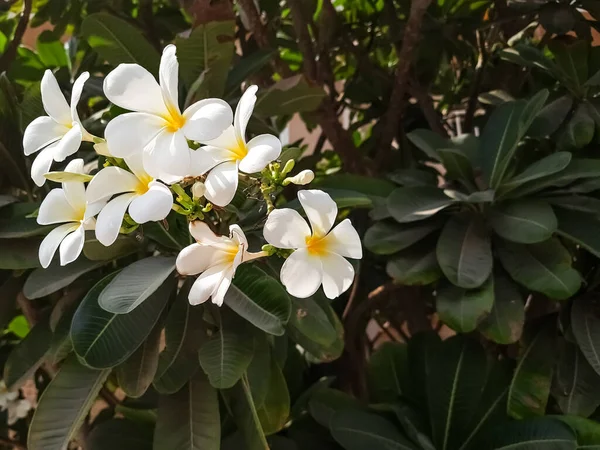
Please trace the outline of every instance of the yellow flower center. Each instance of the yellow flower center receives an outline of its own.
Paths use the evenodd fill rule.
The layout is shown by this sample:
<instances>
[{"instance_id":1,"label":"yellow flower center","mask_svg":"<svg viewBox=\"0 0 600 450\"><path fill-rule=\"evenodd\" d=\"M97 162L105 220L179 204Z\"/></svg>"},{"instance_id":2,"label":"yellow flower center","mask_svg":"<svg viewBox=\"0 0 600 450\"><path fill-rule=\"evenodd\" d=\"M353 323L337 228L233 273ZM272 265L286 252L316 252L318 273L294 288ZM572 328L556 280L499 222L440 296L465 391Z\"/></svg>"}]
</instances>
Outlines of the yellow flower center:
<instances>
[{"instance_id":1,"label":"yellow flower center","mask_svg":"<svg viewBox=\"0 0 600 450\"><path fill-rule=\"evenodd\" d=\"M137 185L135 188L135 193L139 195L142 195L149 191L149 184L154 180L148 175L143 175L142 177L138 176L138 180L139 180Z\"/></svg>"},{"instance_id":2,"label":"yellow flower center","mask_svg":"<svg viewBox=\"0 0 600 450\"><path fill-rule=\"evenodd\" d=\"M327 243L324 237L312 235L306 237L305 240L308 252L312 255L316 256L320 256L327 252Z\"/></svg>"},{"instance_id":3,"label":"yellow flower center","mask_svg":"<svg viewBox=\"0 0 600 450\"><path fill-rule=\"evenodd\" d=\"M248 153L248 149L246 145L243 141L239 140L238 139L236 147L230 149L233 155L235 160L240 160L244 159L247 155Z\"/></svg>"},{"instance_id":4,"label":"yellow flower center","mask_svg":"<svg viewBox=\"0 0 600 450\"><path fill-rule=\"evenodd\" d=\"M182 128L186 124L186 120L178 110L175 106L168 104L167 107L169 114L168 116L163 117L167 123L167 131L171 132L173 133Z\"/></svg>"},{"instance_id":5,"label":"yellow flower center","mask_svg":"<svg viewBox=\"0 0 600 450\"><path fill-rule=\"evenodd\" d=\"M229 245L225 251L226 255L226 262L232 265L239 250L237 245L231 245L230 247Z\"/></svg>"}]
</instances>

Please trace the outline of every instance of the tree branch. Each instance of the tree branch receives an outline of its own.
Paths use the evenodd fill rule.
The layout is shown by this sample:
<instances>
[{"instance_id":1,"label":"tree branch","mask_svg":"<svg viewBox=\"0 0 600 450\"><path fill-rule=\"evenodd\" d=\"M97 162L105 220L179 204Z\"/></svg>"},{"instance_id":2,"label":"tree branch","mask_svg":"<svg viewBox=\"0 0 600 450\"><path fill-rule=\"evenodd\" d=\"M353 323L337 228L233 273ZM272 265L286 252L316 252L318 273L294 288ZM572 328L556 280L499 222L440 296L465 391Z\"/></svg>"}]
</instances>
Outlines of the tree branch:
<instances>
[{"instance_id":1,"label":"tree branch","mask_svg":"<svg viewBox=\"0 0 600 450\"><path fill-rule=\"evenodd\" d=\"M33 0L24 0L23 9L22 14L16 27L13 39L7 47L3 55L0 56L0 73L8 70L12 62L15 58L23 37L28 25L32 9L32 4Z\"/></svg>"},{"instance_id":2,"label":"tree branch","mask_svg":"<svg viewBox=\"0 0 600 450\"><path fill-rule=\"evenodd\" d=\"M411 80L409 87L409 91L412 96L415 97L424 116L431 130L443 137L447 139L448 134L442 123L441 118L437 111L435 109L433 101L426 90L415 80Z\"/></svg>"},{"instance_id":3,"label":"tree branch","mask_svg":"<svg viewBox=\"0 0 600 450\"><path fill-rule=\"evenodd\" d=\"M475 113L477 108L479 91L483 80L484 67L487 59L486 56L485 41L480 30L476 30L476 34L478 50L478 58L475 69L475 75L472 84L470 94L468 101L464 124L463 128L465 133L470 133L473 129L473 124Z\"/></svg>"},{"instance_id":4,"label":"tree branch","mask_svg":"<svg viewBox=\"0 0 600 450\"><path fill-rule=\"evenodd\" d=\"M388 110L382 119L383 124L383 128L380 140L379 150L375 162L377 167L382 167L387 163L391 153L391 145L397 129L401 121L405 106L404 98L408 88L408 81L413 58L416 49L420 40L420 34L423 18L432 0L413 0L411 5L410 14L405 29L401 47L398 56L398 60L394 85L390 99Z\"/></svg>"}]
</instances>

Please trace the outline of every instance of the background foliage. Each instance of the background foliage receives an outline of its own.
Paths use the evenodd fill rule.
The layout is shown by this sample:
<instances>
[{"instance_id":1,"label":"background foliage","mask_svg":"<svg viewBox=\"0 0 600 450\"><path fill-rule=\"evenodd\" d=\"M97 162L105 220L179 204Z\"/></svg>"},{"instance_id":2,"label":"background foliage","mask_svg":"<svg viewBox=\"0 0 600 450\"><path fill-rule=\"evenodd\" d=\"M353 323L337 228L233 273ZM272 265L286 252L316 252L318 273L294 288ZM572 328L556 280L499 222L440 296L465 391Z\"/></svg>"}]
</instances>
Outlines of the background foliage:
<instances>
[{"instance_id":1,"label":"background foliage","mask_svg":"<svg viewBox=\"0 0 600 450\"><path fill-rule=\"evenodd\" d=\"M283 0L212 0L22 0L6 3L0 19L0 225L0 355L6 386L38 401L33 412L0 431L2 447L35 450L84 449L306 449L387 450L600 449L600 314L599 310L600 192L600 48L593 45L600 8L595 0ZM143 225L107 249L89 236L81 259L65 267L38 268L37 248L48 230L32 218L48 186L38 190L28 179L29 161L22 155L22 130L42 112L39 81L45 69L52 69L66 93L80 72L91 72L79 111L87 129L100 136L107 120L123 112L102 97L102 78L119 63L136 62L156 74L162 46L176 42L182 81L181 103L216 95L236 104L245 81L261 86L250 131L280 134L295 114L320 135L315 143L292 142L280 159L298 158L297 167L314 169L318 188L328 191L361 232L366 251L352 290L331 303L320 292L307 299L290 298L278 281L276 263L241 266L223 307L188 305L189 280L176 284L173 255L189 242L183 215L164 223ZM256 246L262 243L256 213L265 205L251 187L241 185L236 200L216 217L237 219ZM109 313L100 306L115 295L139 306L126 314ZM34 49L21 45L25 30L43 26ZM278 205L298 206L293 185L275 199ZM78 155L96 165L91 145L84 143ZM156 290L142 299L148 284Z\"/></svg>"}]
</instances>

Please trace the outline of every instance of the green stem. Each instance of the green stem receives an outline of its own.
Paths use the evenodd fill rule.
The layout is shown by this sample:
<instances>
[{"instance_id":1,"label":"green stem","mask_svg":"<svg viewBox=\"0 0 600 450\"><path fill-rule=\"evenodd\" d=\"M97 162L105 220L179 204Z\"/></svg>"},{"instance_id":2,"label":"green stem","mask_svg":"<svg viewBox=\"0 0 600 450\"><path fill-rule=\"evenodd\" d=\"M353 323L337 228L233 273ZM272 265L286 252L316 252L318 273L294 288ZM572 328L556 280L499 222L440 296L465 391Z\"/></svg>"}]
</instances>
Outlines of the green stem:
<instances>
[{"instance_id":1,"label":"green stem","mask_svg":"<svg viewBox=\"0 0 600 450\"><path fill-rule=\"evenodd\" d=\"M269 446L267 442L255 407L246 373L245 371L241 379L242 387L252 415L253 420L255 423L260 440L262 445L265 450L269 450Z\"/></svg>"},{"instance_id":2,"label":"green stem","mask_svg":"<svg viewBox=\"0 0 600 450\"><path fill-rule=\"evenodd\" d=\"M159 227L163 230L164 234L168 237L170 241L174 243L177 249L181 250L183 247L167 230L162 222L157 222L159 223Z\"/></svg>"}]
</instances>

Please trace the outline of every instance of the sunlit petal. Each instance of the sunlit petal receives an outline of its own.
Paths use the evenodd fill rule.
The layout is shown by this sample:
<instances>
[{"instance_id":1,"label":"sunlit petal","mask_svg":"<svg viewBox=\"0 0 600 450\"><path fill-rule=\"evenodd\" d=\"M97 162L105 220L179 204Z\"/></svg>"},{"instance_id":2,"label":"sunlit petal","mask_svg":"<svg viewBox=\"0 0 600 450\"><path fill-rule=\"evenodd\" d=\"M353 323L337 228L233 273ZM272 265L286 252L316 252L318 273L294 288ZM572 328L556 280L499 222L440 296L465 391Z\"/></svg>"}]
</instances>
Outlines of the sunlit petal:
<instances>
[{"instance_id":1,"label":"sunlit petal","mask_svg":"<svg viewBox=\"0 0 600 450\"><path fill-rule=\"evenodd\" d=\"M243 248L247 250L248 248L248 242L243 231L239 225L235 224L231 225L230 225L229 229L230 231L230 235L232 239L238 246L242 246Z\"/></svg>"},{"instance_id":2,"label":"sunlit petal","mask_svg":"<svg viewBox=\"0 0 600 450\"><path fill-rule=\"evenodd\" d=\"M232 124L233 118L233 114L231 108L228 103L220 99L212 98L208 98L200 101L188 107L184 112L185 124L182 128L186 137L191 140L204 143L218 137Z\"/></svg>"},{"instance_id":3,"label":"sunlit petal","mask_svg":"<svg viewBox=\"0 0 600 450\"><path fill-rule=\"evenodd\" d=\"M189 229L190 233L195 240L199 243L204 244L217 244L221 242L222 238L216 235L205 222L199 221L194 221L189 224Z\"/></svg>"},{"instance_id":4,"label":"sunlit petal","mask_svg":"<svg viewBox=\"0 0 600 450\"><path fill-rule=\"evenodd\" d=\"M89 79L89 72L83 72L76 80L73 85L72 89L70 111L71 109L71 118L73 122L78 122L81 126L81 122L78 115L77 108L78 103L79 103L85 82Z\"/></svg>"},{"instance_id":5,"label":"sunlit petal","mask_svg":"<svg viewBox=\"0 0 600 450\"><path fill-rule=\"evenodd\" d=\"M105 77L103 88L105 94L109 101L121 107L132 111L143 112L164 117L168 116L168 112L162 96L162 91L155 79L146 69L136 64L121 64Z\"/></svg>"},{"instance_id":6,"label":"sunlit petal","mask_svg":"<svg viewBox=\"0 0 600 450\"><path fill-rule=\"evenodd\" d=\"M344 258L334 253L327 253L321 256L321 260L323 271L323 278L322 280L324 293L329 299L333 299L337 297L347 290L352 284L354 277L354 267Z\"/></svg>"},{"instance_id":7,"label":"sunlit petal","mask_svg":"<svg viewBox=\"0 0 600 450\"><path fill-rule=\"evenodd\" d=\"M236 148L238 144L236 135L234 127L230 124L217 138L204 142L202 142L208 146L220 149L222 151L230 149ZM228 156L231 152L229 150L227 154Z\"/></svg>"},{"instance_id":8,"label":"sunlit petal","mask_svg":"<svg viewBox=\"0 0 600 450\"><path fill-rule=\"evenodd\" d=\"M188 175L196 177L204 174L211 169L221 162L223 160L218 160L210 153L205 150L205 147L201 147L191 152L191 168Z\"/></svg>"},{"instance_id":9,"label":"sunlit petal","mask_svg":"<svg viewBox=\"0 0 600 450\"><path fill-rule=\"evenodd\" d=\"M268 216L263 231L264 238L270 244L278 248L291 249L306 247L306 238L311 235L311 231L305 219L303 219L297 211L286 208L273 210Z\"/></svg>"},{"instance_id":10,"label":"sunlit petal","mask_svg":"<svg viewBox=\"0 0 600 450\"><path fill-rule=\"evenodd\" d=\"M67 200L74 210L78 211L85 210L86 206L86 190L83 182L73 181L63 182L62 187L65 193ZM67 165L65 169L66 172L75 173L83 173L84 162L83 159L78 158L71 161Z\"/></svg>"},{"instance_id":11,"label":"sunlit petal","mask_svg":"<svg viewBox=\"0 0 600 450\"><path fill-rule=\"evenodd\" d=\"M349 219L345 219L332 229L328 235L324 238L327 250L342 256L358 259L362 259L362 246L359 235Z\"/></svg>"},{"instance_id":12,"label":"sunlit petal","mask_svg":"<svg viewBox=\"0 0 600 450\"><path fill-rule=\"evenodd\" d=\"M64 161L67 157L75 153L79 148L81 144L82 140L82 131L80 125L76 123L59 141L54 152L54 160L58 162Z\"/></svg>"},{"instance_id":13,"label":"sunlit petal","mask_svg":"<svg viewBox=\"0 0 600 450\"><path fill-rule=\"evenodd\" d=\"M297 250L288 257L281 268L280 277L282 283L290 294L298 298L306 298L314 294L318 289L322 280L322 270L321 263L318 257L313 257L304 249Z\"/></svg>"},{"instance_id":14,"label":"sunlit petal","mask_svg":"<svg viewBox=\"0 0 600 450\"><path fill-rule=\"evenodd\" d=\"M127 208L135 196L133 193L127 193L119 196L108 202L104 208L100 212L96 220L95 233L99 242L106 246L110 246L117 239L122 222Z\"/></svg>"},{"instance_id":15,"label":"sunlit petal","mask_svg":"<svg viewBox=\"0 0 600 450\"><path fill-rule=\"evenodd\" d=\"M239 168L242 172L249 173L253 173L261 171L270 163L278 158L281 152L281 143L279 139L272 135L264 134L255 137L249 141L247 145L248 153L240 162Z\"/></svg>"},{"instance_id":16,"label":"sunlit petal","mask_svg":"<svg viewBox=\"0 0 600 450\"><path fill-rule=\"evenodd\" d=\"M43 116L37 118L30 123L25 130L23 138L24 155L31 155L44 147L58 140L69 131L69 128L58 123L48 116Z\"/></svg>"},{"instance_id":17,"label":"sunlit petal","mask_svg":"<svg viewBox=\"0 0 600 450\"><path fill-rule=\"evenodd\" d=\"M49 116L57 122L63 125L70 126L72 122L69 106L54 76L50 70L46 70L41 82L41 96L44 109Z\"/></svg>"},{"instance_id":18,"label":"sunlit petal","mask_svg":"<svg viewBox=\"0 0 600 450\"><path fill-rule=\"evenodd\" d=\"M88 184L86 195L88 202L93 203L103 199L107 199L116 194L127 192L134 192L139 184L139 180L131 173L118 167L112 166L100 170Z\"/></svg>"},{"instance_id":19,"label":"sunlit petal","mask_svg":"<svg viewBox=\"0 0 600 450\"><path fill-rule=\"evenodd\" d=\"M173 196L169 188L160 182L152 181L149 186L149 190L145 193L133 199L129 208L129 214L134 221L141 224L151 221L158 221L163 219L170 213L173 202Z\"/></svg>"},{"instance_id":20,"label":"sunlit petal","mask_svg":"<svg viewBox=\"0 0 600 450\"><path fill-rule=\"evenodd\" d=\"M209 268L200 275L194 283L189 293L188 299L191 305L197 305L203 303L209 299L218 288L225 275L225 271L230 267L227 263L222 265L217 265Z\"/></svg>"},{"instance_id":21,"label":"sunlit petal","mask_svg":"<svg viewBox=\"0 0 600 450\"><path fill-rule=\"evenodd\" d=\"M258 87L253 85L248 87L241 97L236 109L234 119L234 125L236 136L238 140L245 143L246 141L245 135L247 126L253 111L257 99L256 94Z\"/></svg>"},{"instance_id":22,"label":"sunlit petal","mask_svg":"<svg viewBox=\"0 0 600 450\"><path fill-rule=\"evenodd\" d=\"M215 205L223 207L229 204L235 195L238 183L238 175L237 164L234 162L226 162L218 165L211 170L205 181L206 190L205 197Z\"/></svg>"},{"instance_id":23,"label":"sunlit petal","mask_svg":"<svg viewBox=\"0 0 600 450\"><path fill-rule=\"evenodd\" d=\"M76 260L80 254L83 248L85 239L85 228L81 225L65 237L60 245L59 253L60 255L60 263L62 267Z\"/></svg>"},{"instance_id":24,"label":"sunlit petal","mask_svg":"<svg viewBox=\"0 0 600 450\"><path fill-rule=\"evenodd\" d=\"M192 159L191 152L186 139L182 131L178 130L174 133L164 129L148 146L145 150L144 169L154 178L160 178L164 174L176 176L187 176L191 167L191 163Z\"/></svg>"},{"instance_id":25,"label":"sunlit petal","mask_svg":"<svg viewBox=\"0 0 600 450\"><path fill-rule=\"evenodd\" d=\"M46 181L45 174L49 172L52 163L54 159L54 153L59 142L55 142L44 149L39 153L33 162L31 168L31 177L35 184L40 187L44 185Z\"/></svg>"},{"instance_id":26,"label":"sunlit petal","mask_svg":"<svg viewBox=\"0 0 600 450\"><path fill-rule=\"evenodd\" d=\"M70 233L79 227L79 223L66 223L68 224L61 225L53 229L43 240L40 245L38 254L40 262L43 268L47 268L50 264L56 251L66 235Z\"/></svg>"},{"instance_id":27,"label":"sunlit petal","mask_svg":"<svg viewBox=\"0 0 600 450\"><path fill-rule=\"evenodd\" d=\"M219 249L211 246L194 243L186 247L178 254L176 262L177 271L182 275L196 275L208 269L214 262L216 253L222 253Z\"/></svg>"},{"instance_id":28,"label":"sunlit petal","mask_svg":"<svg viewBox=\"0 0 600 450\"><path fill-rule=\"evenodd\" d=\"M160 117L151 114L143 113L127 113L119 116L110 121L105 130L105 135L110 154L120 158L127 157L135 153L142 152L147 145L166 127L166 121Z\"/></svg>"},{"instance_id":29,"label":"sunlit petal","mask_svg":"<svg viewBox=\"0 0 600 450\"><path fill-rule=\"evenodd\" d=\"M331 229L335 221L338 211L336 203L332 200L330 196L324 192L319 190L302 190L298 192L298 198L311 224L313 234L320 236L325 236Z\"/></svg>"},{"instance_id":30,"label":"sunlit petal","mask_svg":"<svg viewBox=\"0 0 600 450\"><path fill-rule=\"evenodd\" d=\"M162 54L159 71L159 77L160 85L164 102L168 109L177 113L180 114L180 110L178 102L178 80L179 66L176 55L176 46L171 44L165 47Z\"/></svg>"},{"instance_id":31,"label":"sunlit petal","mask_svg":"<svg viewBox=\"0 0 600 450\"><path fill-rule=\"evenodd\" d=\"M212 295L212 302L218 306L222 306L224 299L224 297L228 290L231 285L233 277L233 270L234 269L230 268L223 273L223 277L221 281Z\"/></svg>"},{"instance_id":32,"label":"sunlit petal","mask_svg":"<svg viewBox=\"0 0 600 450\"><path fill-rule=\"evenodd\" d=\"M68 201L64 189L56 188L50 191L41 204L38 213L37 220L38 224L45 225L57 223L77 221L82 220L78 213L71 205Z\"/></svg>"}]
</instances>

